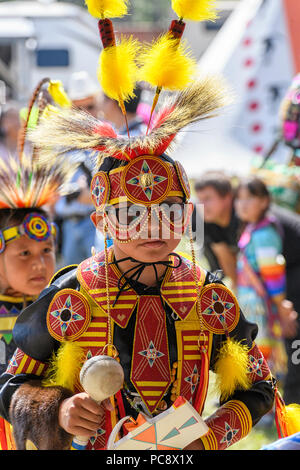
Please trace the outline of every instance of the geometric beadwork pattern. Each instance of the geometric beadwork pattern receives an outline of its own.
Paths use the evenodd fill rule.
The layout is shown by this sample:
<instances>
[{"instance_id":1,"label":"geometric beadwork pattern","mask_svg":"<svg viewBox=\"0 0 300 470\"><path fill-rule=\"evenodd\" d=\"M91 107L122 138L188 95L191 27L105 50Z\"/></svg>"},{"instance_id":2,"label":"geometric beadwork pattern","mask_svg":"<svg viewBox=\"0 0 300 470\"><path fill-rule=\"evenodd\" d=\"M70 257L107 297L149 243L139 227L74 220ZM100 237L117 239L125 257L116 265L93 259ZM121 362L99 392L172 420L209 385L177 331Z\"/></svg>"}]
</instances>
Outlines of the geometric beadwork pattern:
<instances>
[{"instance_id":1,"label":"geometric beadwork pattern","mask_svg":"<svg viewBox=\"0 0 300 470\"><path fill-rule=\"evenodd\" d=\"M142 156L131 161L123 170L121 184L128 199L132 202L146 205L157 204L164 200L168 194L172 186L173 181L172 173L170 170L170 165L166 163L160 158L153 156Z\"/></svg>"},{"instance_id":2,"label":"geometric beadwork pattern","mask_svg":"<svg viewBox=\"0 0 300 470\"><path fill-rule=\"evenodd\" d=\"M253 346L248 353L249 359L248 368L248 372L251 382L254 383L263 380L268 380L270 377L270 370L268 364L258 347L254 342Z\"/></svg>"},{"instance_id":3,"label":"geometric beadwork pattern","mask_svg":"<svg viewBox=\"0 0 300 470\"><path fill-rule=\"evenodd\" d=\"M63 341L66 337L69 341L73 341L77 339L85 332L89 325L91 318L91 312L89 304L85 296L76 290L70 289L61 289L54 297L49 306L47 314L47 324L48 330L52 337L59 341Z\"/></svg>"},{"instance_id":4,"label":"geometric beadwork pattern","mask_svg":"<svg viewBox=\"0 0 300 470\"><path fill-rule=\"evenodd\" d=\"M224 450L247 435L250 431L252 426L252 419L249 411L242 401L235 400L231 400L221 407L211 416L206 421L206 423L210 429L209 435L202 437L202 441L206 450L210 449L219 450Z\"/></svg>"},{"instance_id":5,"label":"geometric beadwork pattern","mask_svg":"<svg viewBox=\"0 0 300 470\"><path fill-rule=\"evenodd\" d=\"M220 284L210 284L204 287L200 295L200 308L205 326L211 331L216 334L222 334L226 331L229 333L234 330L238 322L240 314L239 307L237 300L230 290Z\"/></svg>"},{"instance_id":6,"label":"geometric beadwork pattern","mask_svg":"<svg viewBox=\"0 0 300 470\"><path fill-rule=\"evenodd\" d=\"M166 324L166 317L159 296L141 296L138 306L136 321L134 344L132 358L131 377L131 381L140 395L148 410L152 413L156 408L158 404L169 387L171 383L171 375L167 337Z\"/></svg>"}]
</instances>

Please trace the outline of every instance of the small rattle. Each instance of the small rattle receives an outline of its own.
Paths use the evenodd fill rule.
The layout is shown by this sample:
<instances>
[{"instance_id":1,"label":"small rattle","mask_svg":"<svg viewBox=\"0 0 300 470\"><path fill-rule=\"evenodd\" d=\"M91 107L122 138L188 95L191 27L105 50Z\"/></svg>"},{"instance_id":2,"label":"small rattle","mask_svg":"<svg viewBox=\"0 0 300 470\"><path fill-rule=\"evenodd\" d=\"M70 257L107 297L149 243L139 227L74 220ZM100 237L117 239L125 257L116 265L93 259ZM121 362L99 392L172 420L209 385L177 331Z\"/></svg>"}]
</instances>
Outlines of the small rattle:
<instances>
[{"instance_id":1,"label":"small rattle","mask_svg":"<svg viewBox=\"0 0 300 470\"><path fill-rule=\"evenodd\" d=\"M122 366L112 357L104 355L99 355L91 358L84 363L80 372L80 382L85 392L95 401L99 403L112 396L120 390L123 384L124 378L124 374ZM74 450L85 450L87 444L90 439L83 436L75 436L73 440L71 448Z\"/></svg>"}]
</instances>

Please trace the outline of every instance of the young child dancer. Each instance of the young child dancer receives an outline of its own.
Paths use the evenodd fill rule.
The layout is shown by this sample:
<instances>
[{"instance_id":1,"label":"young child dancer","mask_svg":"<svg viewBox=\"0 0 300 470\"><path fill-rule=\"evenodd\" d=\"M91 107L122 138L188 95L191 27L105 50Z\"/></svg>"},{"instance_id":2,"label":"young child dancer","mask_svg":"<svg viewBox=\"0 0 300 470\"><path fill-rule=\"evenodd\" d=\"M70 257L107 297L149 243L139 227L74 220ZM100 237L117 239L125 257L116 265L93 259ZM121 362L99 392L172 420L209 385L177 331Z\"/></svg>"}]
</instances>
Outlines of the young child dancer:
<instances>
[{"instance_id":1,"label":"young child dancer","mask_svg":"<svg viewBox=\"0 0 300 470\"><path fill-rule=\"evenodd\" d=\"M196 264L192 248L192 263L174 252L189 223L192 208L188 178L181 164L170 158L166 153L176 134L190 124L213 115L223 103L222 92L216 82L208 80L191 82L162 108L145 136L130 138L118 137L111 126L83 113L73 110L55 114L37 128L34 139L42 154L46 151L48 160L66 151L93 149L98 156L91 191L96 210L92 217L97 228L112 237L114 245L84 261L76 268L69 267L58 273L37 301L25 309L15 325L14 334L17 348L5 374L1 377L0 412L13 426L17 449L24 449L28 438L39 449L69 449L74 435L90 438L86 449L104 449L115 423L128 414L135 418L141 410L152 417L169 408L179 396L185 397L201 415L206 399L210 369L216 373L221 405L206 421L210 432L189 444L188 449L225 449L247 435L251 429L272 406L276 389L268 366L255 342L257 326L246 321L232 292ZM107 402L96 404L78 382L81 365L89 358L104 354L116 357L124 371L124 386ZM104 15L120 16L119 7L127 2L95 2L87 0L87 5L100 16L99 27L104 46L102 65L114 73L109 78L102 69L100 76L124 110L122 86L126 81L126 61L116 62L119 57L111 23ZM191 2L175 2L180 19L172 23L172 30L159 45L167 54L156 71L160 72L178 54L184 13L180 6ZM178 63L176 59L175 68L167 77L173 79L179 76ZM162 90L158 85L154 104Z\"/></svg>"},{"instance_id":2,"label":"young child dancer","mask_svg":"<svg viewBox=\"0 0 300 470\"><path fill-rule=\"evenodd\" d=\"M20 312L27 306L34 301L49 282L55 271L55 249L56 227L51 221L49 213L49 208L57 199L74 171L67 159L57 161L54 165L45 164L41 165L36 160L36 156L34 150L29 154L23 154L23 144L19 157L12 156L4 160L0 160L0 286L1 290L0 299L0 375L4 373L16 347L12 334L13 328ZM5 434L4 429L7 425L1 417L0 422L0 448L4 449L9 443L5 441ZM21 140L25 143L26 129L26 123L24 123L25 129ZM39 91L43 86L38 86Z\"/></svg>"}]
</instances>

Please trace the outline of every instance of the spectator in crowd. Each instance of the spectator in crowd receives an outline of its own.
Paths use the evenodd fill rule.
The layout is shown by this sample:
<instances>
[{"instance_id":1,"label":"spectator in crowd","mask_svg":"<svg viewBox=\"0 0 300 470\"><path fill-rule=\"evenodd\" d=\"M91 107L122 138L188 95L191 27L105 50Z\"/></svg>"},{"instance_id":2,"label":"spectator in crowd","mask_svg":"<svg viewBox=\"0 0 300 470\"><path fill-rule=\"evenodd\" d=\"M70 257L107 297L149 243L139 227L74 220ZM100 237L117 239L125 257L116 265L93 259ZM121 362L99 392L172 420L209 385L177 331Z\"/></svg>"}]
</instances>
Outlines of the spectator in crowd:
<instances>
[{"instance_id":1,"label":"spectator in crowd","mask_svg":"<svg viewBox=\"0 0 300 470\"><path fill-rule=\"evenodd\" d=\"M236 280L236 255L238 250L237 243L239 221L233 206L233 201L234 197L230 179L224 173L211 171L206 173L201 179L195 182L196 202L204 206L204 230L203 253L207 260L211 271L216 271L222 269L225 276L231 278L233 290L235 288ZM194 212L192 221L193 231L195 232L198 223L203 223L200 219L200 213L196 207Z\"/></svg>"},{"instance_id":2,"label":"spectator in crowd","mask_svg":"<svg viewBox=\"0 0 300 470\"><path fill-rule=\"evenodd\" d=\"M260 179L253 177L240 182L236 192L235 204L237 215L244 225L238 245L240 250L238 255L237 270L237 292L240 305L249 321L258 324L259 330L257 339L259 346L270 365L273 372L278 376L284 368L284 357L281 338L294 336L296 332L296 325L289 320L290 306L285 299L286 283L285 263L282 253L281 227L277 223L276 218L268 213L270 202L270 196L266 186Z\"/></svg>"},{"instance_id":3,"label":"spectator in crowd","mask_svg":"<svg viewBox=\"0 0 300 470\"><path fill-rule=\"evenodd\" d=\"M211 270L223 269L226 276L230 277L236 285L236 258L238 250L239 218L234 207L234 191L232 187L230 178L223 173L217 172L207 172L200 180L195 183L197 202L204 204L204 254L207 258ZM286 277L286 299L292 302L294 308L290 308L290 314L294 311L298 312L297 323L297 333L291 337L284 339L288 361L284 389L284 398L287 404L296 402L300 404L300 365L294 359L295 347L299 347L300 335L300 252L299 248L300 232L300 215L272 204L269 212L274 216L281 227L283 236L282 243L282 253L285 259ZM193 231L197 227L196 223L200 216L196 206L193 216ZM227 263L232 260L230 270L223 260L227 258ZM233 277L230 275L234 271Z\"/></svg>"},{"instance_id":4,"label":"spectator in crowd","mask_svg":"<svg viewBox=\"0 0 300 470\"><path fill-rule=\"evenodd\" d=\"M17 156L18 135L20 128L20 122L19 111L18 107L15 103L11 102L4 106L0 112L0 154L2 159L6 159L10 156Z\"/></svg>"},{"instance_id":5,"label":"spectator in crowd","mask_svg":"<svg viewBox=\"0 0 300 470\"><path fill-rule=\"evenodd\" d=\"M146 128L145 122L142 116L137 113L138 107L141 101L142 89L138 84L135 90L135 98L132 99L124 103L128 122L128 126L131 137L137 136L145 132ZM103 93L101 103L101 112L104 120L112 124L115 128L119 135L127 135L127 128L125 122L124 116L116 100L114 100L108 97Z\"/></svg>"},{"instance_id":6,"label":"spectator in crowd","mask_svg":"<svg viewBox=\"0 0 300 470\"><path fill-rule=\"evenodd\" d=\"M90 219L90 214L95 210L91 200L90 189L90 184L92 177L92 173L93 161L88 151L78 153L78 158L80 161L80 165L72 180L74 192L60 199L56 205L55 210L58 223L61 229L61 243L62 261L64 265L77 264L91 255L91 250L94 244L95 234L95 229ZM85 71L72 74L68 89L68 93L73 105L97 117L99 112L99 87Z\"/></svg>"}]
</instances>

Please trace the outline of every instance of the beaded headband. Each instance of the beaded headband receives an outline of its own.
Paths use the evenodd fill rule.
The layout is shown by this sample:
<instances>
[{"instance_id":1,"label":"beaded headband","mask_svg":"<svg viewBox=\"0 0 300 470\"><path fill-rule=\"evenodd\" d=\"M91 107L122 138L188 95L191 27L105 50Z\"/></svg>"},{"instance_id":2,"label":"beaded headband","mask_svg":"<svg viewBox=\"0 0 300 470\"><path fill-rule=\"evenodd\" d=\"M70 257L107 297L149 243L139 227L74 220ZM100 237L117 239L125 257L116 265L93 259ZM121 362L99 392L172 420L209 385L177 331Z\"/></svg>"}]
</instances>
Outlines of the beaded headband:
<instances>
[{"instance_id":1,"label":"beaded headband","mask_svg":"<svg viewBox=\"0 0 300 470\"><path fill-rule=\"evenodd\" d=\"M57 231L55 223L49 223L46 217L39 213L32 212L27 215L24 219L23 223L17 226L8 227L0 231L0 255L5 249L7 244L20 238L21 236L26 235L31 239L37 241L46 241L52 234L55 238Z\"/></svg>"}]
</instances>

